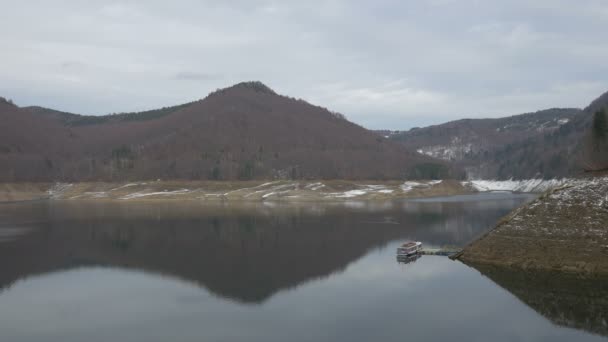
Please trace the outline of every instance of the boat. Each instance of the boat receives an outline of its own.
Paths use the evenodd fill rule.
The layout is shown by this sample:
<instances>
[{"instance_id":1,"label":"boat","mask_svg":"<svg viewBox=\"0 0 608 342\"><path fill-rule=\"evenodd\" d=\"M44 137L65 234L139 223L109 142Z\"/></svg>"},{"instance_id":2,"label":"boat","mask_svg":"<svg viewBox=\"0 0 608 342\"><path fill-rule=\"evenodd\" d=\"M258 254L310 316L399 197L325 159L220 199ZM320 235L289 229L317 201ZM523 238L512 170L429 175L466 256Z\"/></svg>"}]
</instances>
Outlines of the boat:
<instances>
[{"instance_id":1,"label":"boat","mask_svg":"<svg viewBox=\"0 0 608 342\"><path fill-rule=\"evenodd\" d=\"M419 254L422 248L422 243L417 241L416 242L412 241L410 241L403 244L399 247L397 249L397 255L398 257L405 256L410 256L414 255Z\"/></svg>"}]
</instances>

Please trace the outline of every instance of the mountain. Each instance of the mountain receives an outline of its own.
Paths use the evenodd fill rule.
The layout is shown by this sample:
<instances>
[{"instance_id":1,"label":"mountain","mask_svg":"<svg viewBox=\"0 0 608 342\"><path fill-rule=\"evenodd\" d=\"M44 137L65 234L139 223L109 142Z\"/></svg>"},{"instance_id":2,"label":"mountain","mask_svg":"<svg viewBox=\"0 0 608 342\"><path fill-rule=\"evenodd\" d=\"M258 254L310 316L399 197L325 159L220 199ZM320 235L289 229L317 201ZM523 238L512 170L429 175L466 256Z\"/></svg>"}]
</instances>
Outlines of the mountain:
<instances>
[{"instance_id":1,"label":"mountain","mask_svg":"<svg viewBox=\"0 0 608 342\"><path fill-rule=\"evenodd\" d=\"M590 148L585 144L592 132L593 118L597 110L608 107L608 93L605 93L576 115L567 123L561 126L558 130L543 133L526 140L520 141L507 145L500 149L494 159L497 169L497 178L531 178L535 177L550 178L577 176L586 171L591 171L585 165L586 151ZM605 155L608 150L604 150Z\"/></svg>"},{"instance_id":2,"label":"mountain","mask_svg":"<svg viewBox=\"0 0 608 342\"><path fill-rule=\"evenodd\" d=\"M151 111L100 116L84 116L38 107L18 107L7 101L0 101L0 181L62 181L160 179L215 179L219 180L291 178L296 179L385 179L454 177L459 175L448 164L417 153L348 121L341 115L303 101L280 95L260 82L244 82L212 93L198 101Z\"/></svg>"},{"instance_id":3,"label":"mountain","mask_svg":"<svg viewBox=\"0 0 608 342\"><path fill-rule=\"evenodd\" d=\"M566 108L562 109L557 108L497 119L464 119L424 128L415 128L408 131L389 134L389 139L401 143L405 146L422 154L450 161L465 169L469 178L515 179L538 178L550 178L572 176L583 172L584 164L581 158L585 149L585 139L590 133L593 115L598 110L608 105L608 92L594 101L585 109Z\"/></svg>"}]
</instances>

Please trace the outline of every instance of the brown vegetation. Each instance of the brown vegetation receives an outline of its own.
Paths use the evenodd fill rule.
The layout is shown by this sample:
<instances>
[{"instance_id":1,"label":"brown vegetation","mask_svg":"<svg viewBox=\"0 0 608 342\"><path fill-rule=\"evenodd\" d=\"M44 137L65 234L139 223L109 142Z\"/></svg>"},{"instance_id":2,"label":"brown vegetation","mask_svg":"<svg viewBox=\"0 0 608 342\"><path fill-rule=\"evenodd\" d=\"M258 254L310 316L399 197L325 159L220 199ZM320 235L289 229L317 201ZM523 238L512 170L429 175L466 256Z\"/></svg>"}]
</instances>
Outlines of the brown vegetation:
<instances>
[{"instance_id":1,"label":"brown vegetation","mask_svg":"<svg viewBox=\"0 0 608 342\"><path fill-rule=\"evenodd\" d=\"M107 181L165 179L216 180L285 179L377 179L440 178L461 176L444 163L420 155L348 121L341 115L296 99L278 95L260 82L247 82L214 92L202 100L183 105L139 113L129 113L99 117L82 116L35 107L19 108L7 102L0 102L0 181Z\"/></svg>"},{"instance_id":2,"label":"brown vegetation","mask_svg":"<svg viewBox=\"0 0 608 342\"><path fill-rule=\"evenodd\" d=\"M583 179L575 181L569 186L556 189L533 202L517 210L498 224L496 228L464 249L457 258L468 263L503 266L532 270L548 270L589 275L608 274L608 177L602 177L591 179Z\"/></svg>"}]
</instances>

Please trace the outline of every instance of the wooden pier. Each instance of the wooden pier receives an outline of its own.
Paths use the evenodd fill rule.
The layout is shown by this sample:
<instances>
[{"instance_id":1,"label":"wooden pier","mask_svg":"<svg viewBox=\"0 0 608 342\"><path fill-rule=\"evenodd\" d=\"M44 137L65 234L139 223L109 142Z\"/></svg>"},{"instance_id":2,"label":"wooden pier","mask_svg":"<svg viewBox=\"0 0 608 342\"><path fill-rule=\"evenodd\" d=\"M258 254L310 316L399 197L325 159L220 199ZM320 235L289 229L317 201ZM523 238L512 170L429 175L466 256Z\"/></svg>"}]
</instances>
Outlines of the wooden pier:
<instances>
[{"instance_id":1,"label":"wooden pier","mask_svg":"<svg viewBox=\"0 0 608 342\"><path fill-rule=\"evenodd\" d=\"M448 247L444 247L442 248L435 249L427 248L423 248L419 253L419 254L424 255L430 255L447 256L449 257L456 254L460 252L462 250L459 248Z\"/></svg>"}]
</instances>

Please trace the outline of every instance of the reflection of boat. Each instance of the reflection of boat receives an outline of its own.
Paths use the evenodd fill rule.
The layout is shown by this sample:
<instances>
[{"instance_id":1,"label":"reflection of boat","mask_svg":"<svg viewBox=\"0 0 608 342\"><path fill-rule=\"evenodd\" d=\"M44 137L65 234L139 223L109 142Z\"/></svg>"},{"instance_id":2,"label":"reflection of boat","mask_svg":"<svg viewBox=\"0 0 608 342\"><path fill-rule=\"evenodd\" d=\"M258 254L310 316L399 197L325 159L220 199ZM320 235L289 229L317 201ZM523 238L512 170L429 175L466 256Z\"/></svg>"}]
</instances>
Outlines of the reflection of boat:
<instances>
[{"instance_id":1,"label":"reflection of boat","mask_svg":"<svg viewBox=\"0 0 608 342\"><path fill-rule=\"evenodd\" d=\"M422 244L421 242L417 242L409 241L397 248L397 256L409 256L419 254L422 248Z\"/></svg>"},{"instance_id":2,"label":"reflection of boat","mask_svg":"<svg viewBox=\"0 0 608 342\"><path fill-rule=\"evenodd\" d=\"M414 262L420 258L422 256L419 254L414 254L412 255L397 255L397 261L400 263L406 264Z\"/></svg>"}]
</instances>

